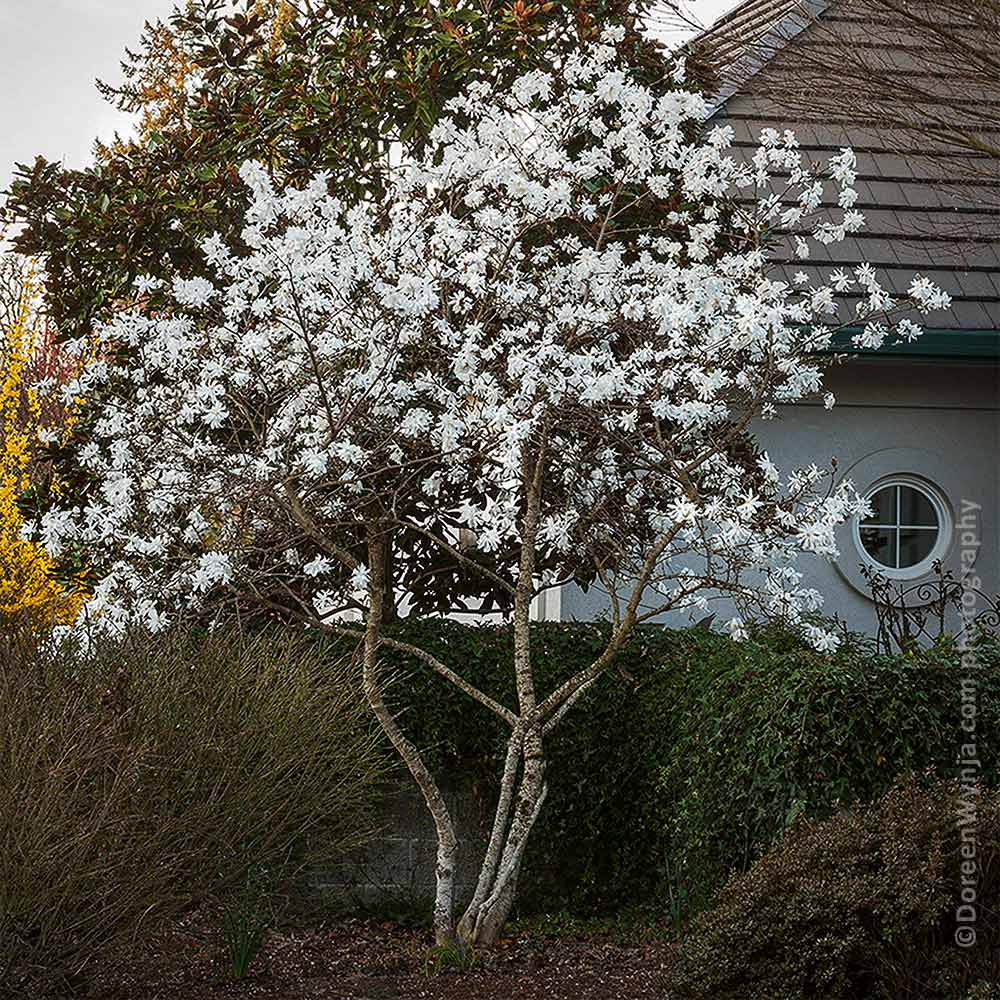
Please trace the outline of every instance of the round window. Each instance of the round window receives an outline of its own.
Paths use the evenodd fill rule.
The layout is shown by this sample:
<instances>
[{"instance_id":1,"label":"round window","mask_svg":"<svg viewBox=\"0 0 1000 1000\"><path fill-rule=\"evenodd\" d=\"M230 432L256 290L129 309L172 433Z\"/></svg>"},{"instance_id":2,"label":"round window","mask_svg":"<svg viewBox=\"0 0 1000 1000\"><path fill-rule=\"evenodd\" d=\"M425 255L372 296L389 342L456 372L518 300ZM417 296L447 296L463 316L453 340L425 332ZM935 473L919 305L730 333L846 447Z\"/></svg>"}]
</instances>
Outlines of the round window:
<instances>
[{"instance_id":1,"label":"round window","mask_svg":"<svg viewBox=\"0 0 1000 1000\"><path fill-rule=\"evenodd\" d=\"M882 572L895 577L917 577L928 571L934 562L944 556L950 538L950 525L945 501L927 485L910 479L895 479L877 484L866 497L873 514L857 523L856 538L862 554Z\"/></svg>"}]
</instances>

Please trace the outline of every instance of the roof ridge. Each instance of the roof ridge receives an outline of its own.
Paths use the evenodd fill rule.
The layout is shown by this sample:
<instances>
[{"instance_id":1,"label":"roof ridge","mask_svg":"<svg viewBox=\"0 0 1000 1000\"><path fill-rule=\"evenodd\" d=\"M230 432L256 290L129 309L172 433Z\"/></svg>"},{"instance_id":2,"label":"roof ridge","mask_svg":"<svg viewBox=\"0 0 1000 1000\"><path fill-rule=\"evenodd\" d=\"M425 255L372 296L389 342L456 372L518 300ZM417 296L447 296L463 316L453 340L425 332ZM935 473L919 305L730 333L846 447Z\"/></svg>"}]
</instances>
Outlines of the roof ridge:
<instances>
[{"instance_id":1,"label":"roof ridge","mask_svg":"<svg viewBox=\"0 0 1000 1000\"><path fill-rule=\"evenodd\" d=\"M714 101L716 108L723 104L752 77L758 73L795 37L815 22L819 16L838 0L745 0L688 43L706 46L716 63L723 82Z\"/></svg>"},{"instance_id":2,"label":"roof ridge","mask_svg":"<svg viewBox=\"0 0 1000 1000\"><path fill-rule=\"evenodd\" d=\"M799 2L799 0L744 0L726 13L706 29L706 33L711 33L719 29L724 29L752 15L756 15L764 12Z\"/></svg>"}]
</instances>

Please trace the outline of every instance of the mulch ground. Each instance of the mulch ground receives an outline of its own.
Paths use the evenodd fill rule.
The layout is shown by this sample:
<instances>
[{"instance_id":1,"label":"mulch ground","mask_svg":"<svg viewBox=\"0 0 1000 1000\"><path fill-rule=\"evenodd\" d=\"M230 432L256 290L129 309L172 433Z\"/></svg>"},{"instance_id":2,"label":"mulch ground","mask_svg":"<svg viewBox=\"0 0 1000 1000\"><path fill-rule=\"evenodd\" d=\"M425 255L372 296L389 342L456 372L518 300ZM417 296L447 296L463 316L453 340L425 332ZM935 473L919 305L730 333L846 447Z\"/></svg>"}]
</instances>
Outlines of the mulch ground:
<instances>
[{"instance_id":1,"label":"mulch ground","mask_svg":"<svg viewBox=\"0 0 1000 1000\"><path fill-rule=\"evenodd\" d=\"M152 950L143 950L117 971L92 982L88 991L93 1000L386 1000L616 1000L651 1000L662 996L665 970L670 960L670 945L664 941L626 947L604 942L526 933L504 941L487 953L480 953L471 970L431 973L425 967L432 940L429 934L382 923L351 921L328 926L270 934L248 977L237 983L227 979L219 942L192 922L182 924L163 936Z\"/></svg>"}]
</instances>

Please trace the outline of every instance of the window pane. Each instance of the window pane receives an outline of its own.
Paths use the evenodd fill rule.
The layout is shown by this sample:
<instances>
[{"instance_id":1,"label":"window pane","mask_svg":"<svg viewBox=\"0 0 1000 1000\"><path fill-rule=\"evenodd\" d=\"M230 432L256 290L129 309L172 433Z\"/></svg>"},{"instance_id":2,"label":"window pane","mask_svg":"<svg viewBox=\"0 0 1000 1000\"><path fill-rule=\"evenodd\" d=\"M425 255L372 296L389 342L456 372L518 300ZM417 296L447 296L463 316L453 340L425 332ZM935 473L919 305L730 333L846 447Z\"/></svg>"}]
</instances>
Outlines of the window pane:
<instances>
[{"instance_id":1,"label":"window pane","mask_svg":"<svg viewBox=\"0 0 1000 1000\"><path fill-rule=\"evenodd\" d=\"M892 525L897 523L896 494L898 487L890 486L880 490L868 499L868 504L873 510L873 517L864 519L863 524L873 524Z\"/></svg>"},{"instance_id":2,"label":"window pane","mask_svg":"<svg viewBox=\"0 0 1000 1000\"><path fill-rule=\"evenodd\" d=\"M938 536L938 531L934 529L922 529L910 528L900 530L899 553L900 557L899 564L900 569L913 566L921 562L930 555Z\"/></svg>"},{"instance_id":3,"label":"window pane","mask_svg":"<svg viewBox=\"0 0 1000 1000\"><path fill-rule=\"evenodd\" d=\"M896 531L893 529L861 527L860 532L861 541L868 554L880 564L889 568L896 568Z\"/></svg>"},{"instance_id":4,"label":"window pane","mask_svg":"<svg viewBox=\"0 0 1000 1000\"><path fill-rule=\"evenodd\" d=\"M920 491L904 485L901 489L900 504L900 523L904 525L938 527L938 519L936 511L930 499Z\"/></svg>"}]
</instances>

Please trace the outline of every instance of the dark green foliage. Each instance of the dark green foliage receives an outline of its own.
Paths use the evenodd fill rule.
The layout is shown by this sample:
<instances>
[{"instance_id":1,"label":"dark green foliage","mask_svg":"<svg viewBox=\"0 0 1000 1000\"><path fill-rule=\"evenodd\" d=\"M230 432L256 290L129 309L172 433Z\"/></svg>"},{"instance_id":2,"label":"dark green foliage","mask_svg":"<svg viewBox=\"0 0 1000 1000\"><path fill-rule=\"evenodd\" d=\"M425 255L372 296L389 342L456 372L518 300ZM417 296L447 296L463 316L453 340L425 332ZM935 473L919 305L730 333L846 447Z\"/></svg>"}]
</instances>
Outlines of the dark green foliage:
<instances>
[{"instance_id":1,"label":"dark green foliage","mask_svg":"<svg viewBox=\"0 0 1000 1000\"><path fill-rule=\"evenodd\" d=\"M960 787L956 782L911 780L901 783L875 804L841 812L828 820L805 823L788 834L744 875L734 878L719 895L715 907L698 918L681 944L679 962L670 970L664 998L680 1000L948 1000L962 996L974 982L996 976L1000 938L1000 800L995 792L978 796L976 859L979 909L974 947L960 948L955 944L955 911L960 903L962 840L956 820ZM971 996L995 996L984 983Z\"/></svg>"},{"instance_id":2,"label":"dark green foliage","mask_svg":"<svg viewBox=\"0 0 1000 1000\"><path fill-rule=\"evenodd\" d=\"M630 902L638 888L651 892L657 878L648 865L663 843L663 818L656 784L660 742L668 737L653 684L667 676L657 668L679 637L657 629L636 635L595 690L580 702L547 745L549 795L532 839L520 892L520 906L529 910L559 906L602 909ZM488 711L455 690L448 683L399 654L386 650L385 662L398 676L389 697L402 714L401 722L436 770L465 771L478 782L485 802L492 808L502 765L507 732ZM507 706L516 706L510 631L497 627L471 627L449 622L405 623L399 627L406 640L431 651ZM532 646L538 691L547 692L601 653L608 639L605 625L541 625L533 631Z\"/></svg>"},{"instance_id":3,"label":"dark green foliage","mask_svg":"<svg viewBox=\"0 0 1000 1000\"><path fill-rule=\"evenodd\" d=\"M855 638L832 658L815 653L778 629L768 629L737 650L720 639L705 651L710 660L702 665L689 660L680 683L691 695L673 721L674 733L659 779L664 802L670 802L670 851L675 869L696 885L717 886L729 869L743 870L799 816L823 816L858 799L867 800L885 792L897 775L934 766L951 772L961 733L961 662L958 650L948 646L896 656L872 654L868 642ZM1000 721L1000 645L993 639L980 643L979 724L982 732L992 732ZM1000 759L995 746L983 746L984 777L995 780Z\"/></svg>"},{"instance_id":4,"label":"dark green foliage","mask_svg":"<svg viewBox=\"0 0 1000 1000\"><path fill-rule=\"evenodd\" d=\"M102 649L94 658L53 657L0 639L0 990L19 997L41 995L41 983L78 977L110 947L124 942L139 946L164 917L245 883L249 872L288 877L315 856L327 859L362 842L369 832L370 810L385 764L349 662L330 662L321 651L291 637L266 636L252 641L169 636Z\"/></svg>"},{"instance_id":5,"label":"dark green foliage","mask_svg":"<svg viewBox=\"0 0 1000 1000\"><path fill-rule=\"evenodd\" d=\"M578 912L598 912L639 903L672 910L678 923L692 907L702 906L732 870L745 870L798 816L826 816L843 806L884 793L899 774L932 766L953 768L960 725L960 656L947 646L908 656L874 655L865 641L854 637L834 656L820 655L778 628L764 630L740 644L699 627L682 631L645 630L632 640L611 670L566 719L547 744L550 793L529 847L520 905L525 910L570 908ZM504 730L490 713L399 653L385 652L386 663L400 674L392 693L404 726L437 769L465 770L480 782L485 801L492 801L501 765ZM510 634L503 629L446 623L405 623L399 628L407 640L431 650L501 702L514 706ZM598 624L538 625L532 639L539 691L547 692L603 649L606 627ZM994 638L979 646L978 722L983 733L1000 727L1000 649ZM982 741L983 777L994 780L998 763L997 747Z\"/></svg>"},{"instance_id":6,"label":"dark green foliage","mask_svg":"<svg viewBox=\"0 0 1000 1000\"><path fill-rule=\"evenodd\" d=\"M273 874L259 865L252 865L247 871L241 883L225 894L221 923L221 932L225 947L227 975L237 981L246 978L263 945L270 921L268 910L271 896L275 889Z\"/></svg>"},{"instance_id":7,"label":"dark green foliage","mask_svg":"<svg viewBox=\"0 0 1000 1000\"><path fill-rule=\"evenodd\" d=\"M48 276L46 293L49 310L62 333L78 335L142 274L204 273L198 241L216 231L233 240L241 232L245 195L236 170L248 158L265 163L277 181L299 184L325 169L341 198L376 195L385 188L391 143L421 146L447 101L475 80L503 89L524 71L558 62L561 55L608 24L630 25L629 58L652 80L663 76L663 56L634 29L631 14L636 5L618 0L559 0L538 4L485 4L470 0L434 5L408 0L345 3L340 0L319 0L284 16L290 7L251 0L179 2L166 24L148 25L140 44L123 62L124 85L101 88L123 110L145 114L141 139L102 150L93 168L79 172L42 159L18 168L8 205L12 218L23 224L16 241L19 251L41 258ZM194 85L189 96L182 81L186 72Z\"/></svg>"},{"instance_id":8,"label":"dark green foliage","mask_svg":"<svg viewBox=\"0 0 1000 1000\"><path fill-rule=\"evenodd\" d=\"M463 973L471 971L476 965L480 956L474 947L457 942L450 945L436 946L427 953L422 964L423 973L427 976L434 976L452 972L458 972Z\"/></svg>"}]
</instances>

